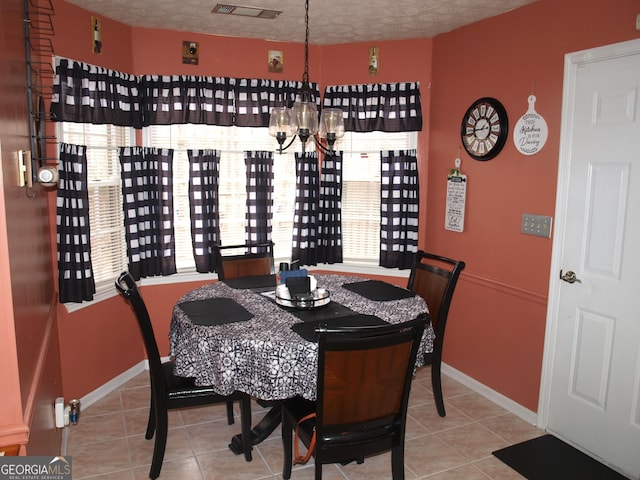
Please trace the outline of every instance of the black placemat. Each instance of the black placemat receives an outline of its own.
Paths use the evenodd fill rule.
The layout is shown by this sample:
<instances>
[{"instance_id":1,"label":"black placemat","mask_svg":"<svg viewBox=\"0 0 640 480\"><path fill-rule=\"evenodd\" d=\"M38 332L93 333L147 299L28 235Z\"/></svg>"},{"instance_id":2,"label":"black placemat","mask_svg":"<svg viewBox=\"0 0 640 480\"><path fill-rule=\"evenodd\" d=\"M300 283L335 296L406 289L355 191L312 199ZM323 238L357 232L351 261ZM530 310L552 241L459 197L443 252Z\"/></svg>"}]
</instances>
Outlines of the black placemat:
<instances>
[{"instance_id":1,"label":"black placemat","mask_svg":"<svg viewBox=\"0 0 640 480\"><path fill-rule=\"evenodd\" d=\"M310 322L326 320L356 315L356 312L347 307L335 302L329 302L327 305L311 309L304 310L288 307L282 307L305 322Z\"/></svg>"},{"instance_id":2,"label":"black placemat","mask_svg":"<svg viewBox=\"0 0 640 480\"><path fill-rule=\"evenodd\" d=\"M236 289L248 289L255 290L270 289L275 290L276 284L276 275L261 275L259 276L252 276L242 277L225 280L223 282L230 287Z\"/></svg>"},{"instance_id":3,"label":"black placemat","mask_svg":"<svg viewBox=\"0 0 640 480\"><path fill-rule=\"evenodd\" d=\"M344 284L343 287L370 300L379 301L386 301L397 300L414 297L416 295L409 290L384 282L376 280L366 280L366 281Z\"/></svg>"},{"instance_id":4,"label":"black placemat","mask_svg":"<svg viewBox=\"0 0 640 480\"><path fill-rule=\"evenodd\" d=\"M361 314L353 314L334 318L329 318L320 320L308 321L296 324L291 327L292 330L297 333L303 338L308 341L313 342L317 342L317 335L315 332L316 326L325 325L328 327L349 326L379 326L386 325L389 323L376 316Z\"/></svg>"},{"instance_id":5,"label":"black placemat","mask_svg":"<svg viewBox=\"0 0 640 480\"><path fill-rule=\"evenodd\" d=\"M491 453L496 457L529 480L623 480L625 477L580 451L552 435L547 434Z\"/></svg>"},{"instance_id":6,"label":"black placemat","mask_svg":"<svg viewBox=\"0 0 640 480\"><path fill-rule=\"evenodd\" d=\"M194 324L209 326L221 325L230 323L246 321L251 319L254 316L232 298L214 298L184 302L178 305L187 315Z\"/></svg>"}]
</instances>

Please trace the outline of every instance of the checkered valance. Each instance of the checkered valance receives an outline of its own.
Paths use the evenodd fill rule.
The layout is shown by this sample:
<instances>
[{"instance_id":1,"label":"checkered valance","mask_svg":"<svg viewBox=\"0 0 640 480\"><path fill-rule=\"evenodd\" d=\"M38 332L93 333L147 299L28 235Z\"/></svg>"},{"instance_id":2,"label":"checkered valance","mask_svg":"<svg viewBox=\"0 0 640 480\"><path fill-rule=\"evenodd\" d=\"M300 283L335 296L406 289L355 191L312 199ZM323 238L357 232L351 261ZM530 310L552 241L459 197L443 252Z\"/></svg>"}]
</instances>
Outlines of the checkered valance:
<instances>
[{"instance_id":1,"label":"checkered valance","mask_svg":"<svg viewBox=\"0 0 640 480\"><path fill-rule=\"evenodd\" d=\"M53 89L50 114L53 121L59 121L100 124L108 124L141 128L142 124L142 111L138 77L96 66L63 58L56 58L56 72Z\"/></svg>"},{"instance_id":2,"label":"checkered valance","mask_svg":"<svg viewBox=\"0 0 640 480\"><path fill-rule=\"evenodd\" d=\"M292 106L303 82L220 77L174 76L145 76L141 77L141 89L144 107L144 125L184 124L188 123L227 126L254 127L268 127L271 109L275 106ZM319 99L317 85L312 85L313 89Z\"/></svg>"},{"instance_id":3,"label":"checkered valance","mask_svg":"<svg viewBox=\"0 0 640 480\"><path fill-rule=\"evenodd\" d=\"M369 84L328 86L325 90L323 107L341 108L344 113L345 130L356 132L367 132L378 131L387 132L418 131L422 129L421 96L420 98L419 82L403 82L405 83Z\"/></svg>"},{"instance_id":4,"label":"checkered valance","mask_svg":"<svg viewBox=\"0 0 640 480\"><path fill-rule=\"evenodd\" d=\"M138 128L151 125L192 124L250 127L268 127L272 106L292 106L302 86L302 82L298 81L171 75L164 76L156 75L135 76L59 57L57 61L54 91L51 106L51 118L55 121L60 121L118 125ZM320 97L317 84L310 85L318 106Z\"/></svg>"}]
</instances>

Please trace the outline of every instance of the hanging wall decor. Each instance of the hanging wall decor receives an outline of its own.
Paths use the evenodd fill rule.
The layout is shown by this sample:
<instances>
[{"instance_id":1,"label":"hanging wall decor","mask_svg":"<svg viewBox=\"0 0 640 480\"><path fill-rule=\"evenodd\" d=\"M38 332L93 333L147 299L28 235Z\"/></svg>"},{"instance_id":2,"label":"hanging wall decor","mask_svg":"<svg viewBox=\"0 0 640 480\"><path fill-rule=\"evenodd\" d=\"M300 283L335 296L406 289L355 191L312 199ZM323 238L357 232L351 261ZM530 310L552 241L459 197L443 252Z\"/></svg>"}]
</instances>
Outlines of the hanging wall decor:
<instances>
[{"instance_id":1,"label":"hanging wall decor","mask_svg":"<svg viewBox=\"0 0 640 480\"><path fill-rule=\"evenodd\" d=\"M463 147L474 160L487 161L497 156L503 148L508 137L508 115L502 103L495 98L485 97L479 99L472 103L463 116L461 126L461 138Z\"/></svg>"},{"instance_id":2,"label":"hanging wall decor","mask_svg":"<svg viewBox=\"0 0 640 480\"><path fill-rule=\"evenodd\" d=\"M275 73L283 73L283 51L268 50L268 71Z\"/></svg>"},{"instance_id":3,"label":"hanging wall decor","mask_svg":"<svg viewBox=\"0 0 640 480\"><path fill-rule=\"evenodd\" d=\"M370 76L377 76L378 74L379 61L378 54L378 47L369 47L369 72Z\"/></svg>"},{"instance_id":4,"label":"hanging wall decor","mask_svg":"<svg viewBox=\"0 0 640 480\"><path fill-rule=\"evenodd\" d=\"M528 102L529 106L527 112L518 120L513 131L513 139L516 149L525 155L533 155L539 152L544 146L546 142L548 134L548 128L545 120L535 110L535 104L536 98L532 93L528 98Z\"/></svg>"},{"instance_id":5,"label":"hanging wall decor","mask_svg":"<svg viewBox=\"0 0 640 480\"><path fill-rule=\"evenodd\" d=\"M199 46L198 42L186 41L182 41L182 63L185 64L198 65L199 61Z\"/></svg>"},{"instance_id":6,"label":"hanging wall decor","mask_svg":"<svg viewBox=\"0 0 640 480\"><path fill-rule=\"evenodd\" d=\"M101 26L100 19L96 17L92 16L91 18L92 50L93 54L102 54Z\"/></svg>"},{"instance_id":7,"label":"hanging wall decor","mask_svg":"<svg viewBox=\"0 0 640 480\"><path fill-rule=\"evenodd\" d=\"M451 169L447 178L447 187L445 223L445 229L448 230L461 233L464 231L464 219L466 198L467 176L462 174L460 170L461 164L461 160L459 154L455 161L455 168Z\"/></svg>"}]
</instances>

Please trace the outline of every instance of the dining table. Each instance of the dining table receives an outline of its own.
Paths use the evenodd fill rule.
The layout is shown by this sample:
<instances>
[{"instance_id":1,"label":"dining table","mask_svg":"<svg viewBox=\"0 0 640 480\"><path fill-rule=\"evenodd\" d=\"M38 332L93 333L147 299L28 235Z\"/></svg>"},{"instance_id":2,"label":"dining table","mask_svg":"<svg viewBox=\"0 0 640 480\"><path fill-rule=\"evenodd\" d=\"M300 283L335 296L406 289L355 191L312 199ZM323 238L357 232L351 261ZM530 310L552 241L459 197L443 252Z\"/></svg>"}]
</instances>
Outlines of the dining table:
<instances>
[{"instance_id":1,"label":"dining table","mask_svg":"<svg viewBox=\"0 0 640 480\"><path fill-rule=\"evenodd\" d=\"M353 276L311 272L318 289L329 294L325 302L295 304L282 301L276 294L276 279L274 275L216 281L190 291L177 301L174 307L169 331L170 353L175 363L175 375L194 378L196 385L211 385L218 393L224 396L238 390L249 394L264 406L273 406L252 431L252 443L257 444L269 436L279 423L278 400L299 396L313 401L316 396L318 349L316 327L323 325L331 327L340 325L353 326L395 324L410 320L429 311L425 301L413 292L386 282ZM434 335L430 324L423 335L415 367L422 366L424 354L432 352ZM242 453L241 437L236 435L229 446L237 454Z\"/></svg>"}]
</instances>

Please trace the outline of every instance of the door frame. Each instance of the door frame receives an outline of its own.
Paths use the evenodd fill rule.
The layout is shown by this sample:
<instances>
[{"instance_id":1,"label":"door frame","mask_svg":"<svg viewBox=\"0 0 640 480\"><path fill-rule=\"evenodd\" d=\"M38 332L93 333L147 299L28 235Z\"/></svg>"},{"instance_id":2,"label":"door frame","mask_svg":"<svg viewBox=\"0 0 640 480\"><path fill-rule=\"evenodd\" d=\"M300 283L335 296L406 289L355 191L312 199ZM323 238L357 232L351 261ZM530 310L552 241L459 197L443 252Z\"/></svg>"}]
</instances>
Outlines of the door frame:
<instances>
[{"instance_id":1,"label":"door frame","mask_svg":"<svg viewBox=\"0 0 640 480\"><path fill-rule=\"evenodd\" d=\"M537 425L541 429L547 430L549 417L551 384L555 355L555 341L557 333L557 321L560 298L560 279L559 272L564 267L562 263L565 236L566 208L568 201L571 144L573 135L573 128L570 109L574 102L576 73L581 64L596 62L640 53L640 38L629 41L566 54L565 59L560 143L555 214L555 231L553 237L545 336L540 390L538 406Z\"/></svg>"}]
</instances>

